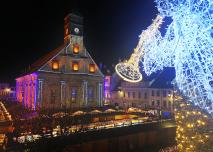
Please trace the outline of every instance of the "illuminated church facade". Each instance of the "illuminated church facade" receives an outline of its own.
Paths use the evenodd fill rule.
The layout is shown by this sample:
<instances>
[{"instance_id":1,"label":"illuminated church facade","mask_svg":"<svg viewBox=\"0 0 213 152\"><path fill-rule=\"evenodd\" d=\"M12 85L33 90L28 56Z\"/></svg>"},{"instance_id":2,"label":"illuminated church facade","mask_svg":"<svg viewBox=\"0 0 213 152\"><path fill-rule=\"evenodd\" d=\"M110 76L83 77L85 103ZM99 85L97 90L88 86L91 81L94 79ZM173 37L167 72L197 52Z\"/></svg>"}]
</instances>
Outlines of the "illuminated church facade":
<instances>
[{"instance_id":1,"label":"illuminated church facade","mask_svg":"<svg viewBox=\"0 0 213 152\"><path fill-rule=\"evenodd\" d=\"M46 55L33 64L28 72L20 77L16 78L16 92L17 100L23 104L27 108L35 110L46 109L58 109L62 108L71 109L79 109L85 107L103 106L103 88L104 76L95 62L87 51L84 45L83 40L83 18L74 14L70 14L65 17L64 32L64 44L54 50L50 52Z\"/></svg>"}]
</instances>

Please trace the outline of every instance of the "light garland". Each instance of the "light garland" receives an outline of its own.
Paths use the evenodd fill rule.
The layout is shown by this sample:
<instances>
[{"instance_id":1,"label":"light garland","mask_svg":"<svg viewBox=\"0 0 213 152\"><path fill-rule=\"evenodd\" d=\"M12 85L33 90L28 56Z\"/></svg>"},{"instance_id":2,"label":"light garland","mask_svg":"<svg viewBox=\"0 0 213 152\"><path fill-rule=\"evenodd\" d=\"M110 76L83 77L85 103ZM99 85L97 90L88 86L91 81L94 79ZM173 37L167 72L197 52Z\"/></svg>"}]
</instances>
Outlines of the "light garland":
<instances>
[{"instance_id":1,"label":"light garland","mask_svg":"<svg viewBox=\"0 0 213 152\"><path fill-rule=\"evenodd\" d=\"M179 152L195 152L202 151L209 152L213 150L213 147L210 147L213 143L212 144L213 136L212 138L213 132L212 123L210 118L197 107L194 106L190 104L188 104L182 101L183 102L179 101L176 104L175 117L177 125L176 134L177 147Z\"/></svg>"},{"instance_id":2,"label":"light garland","mask_svg":"<svg viewBox=\"0 0 213 152\"><path fill-rule=\"evenodd\" d=\"M116 72L125 80L131 82L137 82L143 78L139 70L139 61L142 61L144 70L147 75L151 74L166 67L174 67L176 71L176 82L178 87L185 96L189 97L189 101L213 114L213 41L212 36L213 22L213 18L212 14L213 10L213 0L156 0L158 10L160 13L149 28L142 32L139 42L134 52L131 56L129 60L118 64L116 67ZM172 23L167 27L165 36L162 36L158 29L162 22L163 17L169 17L172 19Z\"/></svg>"},{"instance_id":3,"label":"light garland","mask_svg":"<svg viewBox=\"0 0 213 152\"><path fill-rule=\"evenodd\" d=\"M126 81L131 82L138 82L142 80L142 74L140 73L139 64L140 61L144 54L144 49L143 45L145 44L152 43L153 38L156 37L159 33L158 29L161 25L163 21L163 17L162 17L159 15L158 15L150 26L145 30L144 30L140 36L140 38L139 42L137 46L134 50L134 52L131 56L127 62L127 60L123 62L117 64L115 68L116 72L120 77Z\"/></svg>"},{"instance_id":4,"label":"light garland","mask_svg":"<svg viewBox=\"0 0 213 152\"><path fill-rule=\"evenodd\" d=\"M213 113L213 44L212 33L213 23L212 14L213 8L213 4L212 0L198 0L200 1L186 0L182 1L178 0L156 0L158 10L162 16L172 18L172 22L167 28L165 36L157 35L155 39L153 39L153 43L148 43L148 45L143 45L145 51L144 52L143 62L145 73L149 75L157 70L161 70L165 67L174 67L176 71L176 79L177 85L184 95L190 98L189 102L190 101L197 105L203 109L206 109L209 113Z\"/></svg>"}]
</instances>

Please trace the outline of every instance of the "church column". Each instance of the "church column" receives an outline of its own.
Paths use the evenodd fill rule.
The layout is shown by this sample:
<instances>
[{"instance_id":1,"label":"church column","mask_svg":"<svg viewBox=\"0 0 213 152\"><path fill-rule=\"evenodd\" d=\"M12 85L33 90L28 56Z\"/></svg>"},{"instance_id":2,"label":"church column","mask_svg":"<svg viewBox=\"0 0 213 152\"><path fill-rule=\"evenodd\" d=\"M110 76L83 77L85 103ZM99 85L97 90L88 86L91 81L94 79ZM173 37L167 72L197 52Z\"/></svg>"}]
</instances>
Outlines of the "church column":
<instances>
[{"instance_id":1,"label":"church column","mask_svg":"<svg viewBox=\"0 0 213 152\"><path fill-rule=\"evenodd\" d=\"M102 83L98 83L97 89L98 91L98 101L97 102L98 106L102 106L103 94L103 84Z\"/></svg>"},{"instance_id":2,"label":"church column","mask_svg":"<svg viewBox=\"0 0 213 152\"><path fill-rule=\"evenodd\" d=\"M38 79L38 107L41 108L43 99L43 79Z\"/></svg>"},{"instance_id":3,"label":"church column","mask_svg":"<svg viewBox=\"0 0 213 152\"><path fill-rule=\"evenodd\" d=\"M60 93L61 91L60 95L61 93L60 100L60 107L62 108L64 104L66 99L65 98L66 95L65 94L66 89L65 91L65 85L66 85L65 81L61 81L60 84L61 82L61 89Z\"/></svg>"},{"instance_id":4,"label":"church column","mask_svg":"<svg viewBox=\"0 0 213 152\"><path fill-rule=\"evenodd\" d=\"M83 102L85 106L88 104L88 82L84 80L83 83L83 96L82 99L83 97Z\"/></svg>"}]
</instances>

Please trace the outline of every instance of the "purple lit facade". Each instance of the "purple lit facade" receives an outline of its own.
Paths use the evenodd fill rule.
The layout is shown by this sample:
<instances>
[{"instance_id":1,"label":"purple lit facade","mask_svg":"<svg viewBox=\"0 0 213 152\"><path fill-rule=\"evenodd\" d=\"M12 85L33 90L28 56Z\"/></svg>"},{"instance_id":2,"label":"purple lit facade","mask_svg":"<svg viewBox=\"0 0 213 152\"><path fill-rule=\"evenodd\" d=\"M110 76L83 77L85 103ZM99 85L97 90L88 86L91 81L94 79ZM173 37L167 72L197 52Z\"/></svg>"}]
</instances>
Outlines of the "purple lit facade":
<instances>
[{"instance_id":1,"label":"purple lit facade","mask_svg":"<svg viewBox=\"0 0 213 152\"><path fill-rule=\"evenodd\" d=\"M105 104L109 104L111 96L110 87L111 80L111 76L105 76L104 81L104 92Z\"/></svg>"},{"instance_id":2,"label":"purple lit facade","mask_svg":"<svg viewBox=\"0 0 213 152\"><path fill-rule=\"evenodd\" d=\"M104 88L104 76L95 62L89 53L86 49L84 45L83 36L83 18L74 14L68 14L64 20L64 43L60 46L46 54L29 67L31 68L25 74L20 77L16 79L16 86L17 100L25 107L29 109L36 110L68 109L77 110L81 108L103 106ZM76 33L76 29L78 30Z\"/></svg>"},{"instance_id":3,"label":"purple lit facade","mask_svg":"<svg viewBox=\"0 0 213 152\"><path fill-rule=\"evenodd\" d=\"M22 77L17 78L16 81L16 94L17 100L23 104L26 108L30 109L35 110L37 105L37 98L38 78L37 73L31 73L33 74L26 75Z\"/></svg>"}]
</instances>

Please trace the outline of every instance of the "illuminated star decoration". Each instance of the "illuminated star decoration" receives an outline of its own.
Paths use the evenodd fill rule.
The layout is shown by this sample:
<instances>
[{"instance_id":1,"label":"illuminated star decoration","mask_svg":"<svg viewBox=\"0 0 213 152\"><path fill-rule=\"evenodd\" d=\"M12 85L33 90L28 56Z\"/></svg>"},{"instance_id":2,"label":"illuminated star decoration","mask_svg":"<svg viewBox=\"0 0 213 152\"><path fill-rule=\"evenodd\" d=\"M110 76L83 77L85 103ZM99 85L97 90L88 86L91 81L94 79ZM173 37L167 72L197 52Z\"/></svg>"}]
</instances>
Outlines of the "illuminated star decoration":
<instances>
[{"instance_id":1,"label":"illuminated star decoration","mask_svg":"<svg viewBox=\"0 0 213 152\"><path fill-rule=\"evenodd\" d=\"M144 70L147 75L149 75L158 70L161 70L165 67L174 67L176 71L176 82L178 87L182 92L185 96L189 97L190 101L197 105L201 108L206 110L210 113L213 113L213 41L212 37L213 25L213 1L211 0L156 0L158 10L161 16L165 17L169 17L172 19L172 23L168 25L165 36L158 34L153 38L152 43L143 43L144 53L142 60Z\"/></svg>"}]
</instances>

